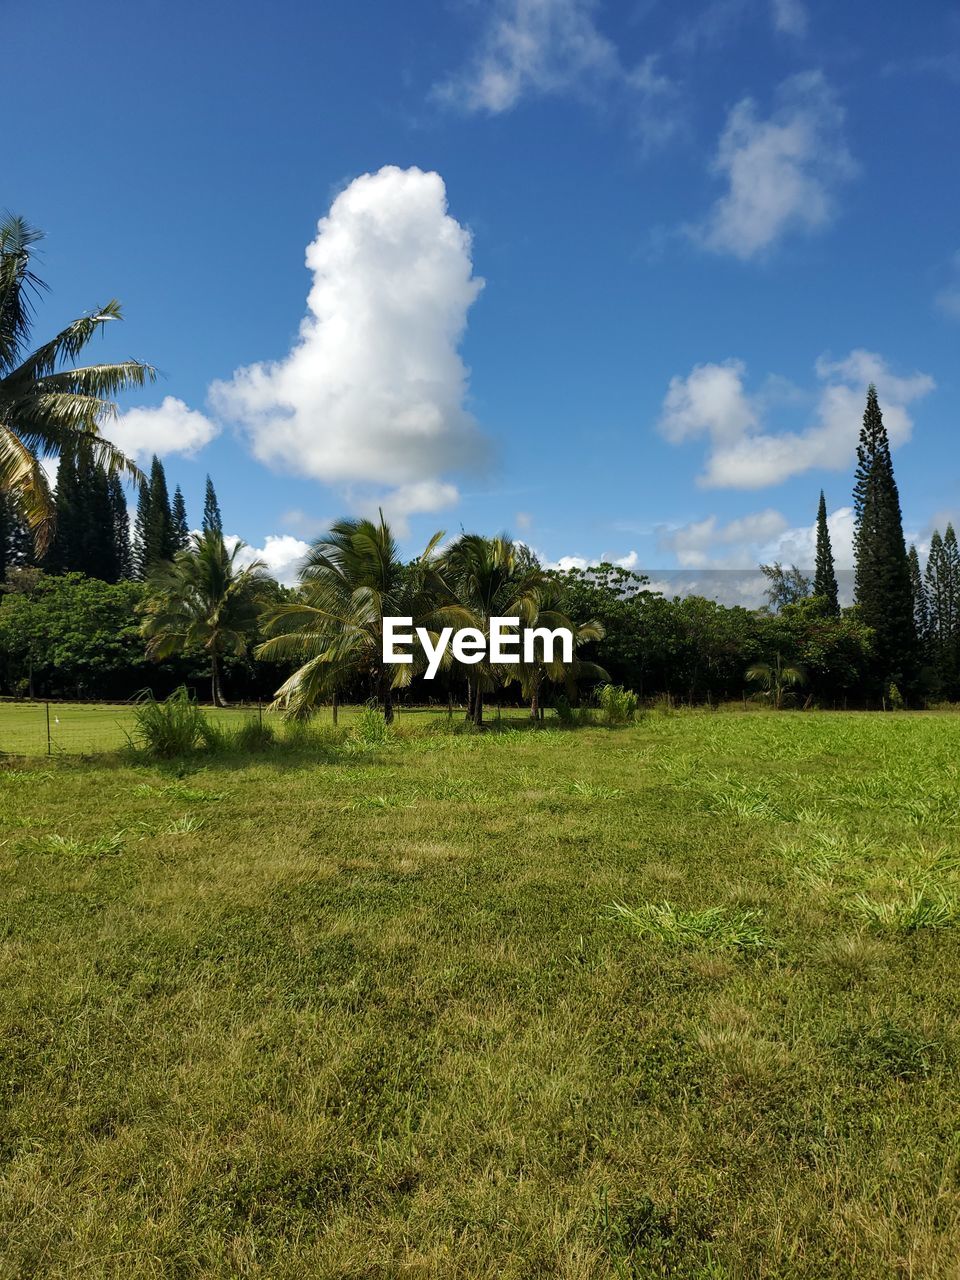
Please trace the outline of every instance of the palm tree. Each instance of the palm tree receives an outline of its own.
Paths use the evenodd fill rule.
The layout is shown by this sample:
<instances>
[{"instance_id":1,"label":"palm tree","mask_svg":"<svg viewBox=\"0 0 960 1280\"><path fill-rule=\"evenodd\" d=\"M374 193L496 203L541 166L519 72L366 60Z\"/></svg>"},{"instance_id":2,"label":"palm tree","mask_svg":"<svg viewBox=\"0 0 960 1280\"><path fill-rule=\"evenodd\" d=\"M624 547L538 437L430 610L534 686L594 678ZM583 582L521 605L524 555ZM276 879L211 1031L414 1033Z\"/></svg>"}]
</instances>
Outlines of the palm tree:
<instances>
[{"instance_id":1,"label":"palm tree","mask_svg":"<svg viewBox=\"0 0 960 1280\"><path fill-rule=\"evenodd\" d=\"M443 609L443 619L461 627L472 627L481 632L487 640L487 649L481 662L466 667L468 687L468 719L482 727L484 694L511 676L516 679L516 666L501 668L491 663L489 657L490 620L494 617L518 617L521 630L535 625L550 581L541 566L521 547L504 537L488 538L473 534L464 534L446 550L440 561L439 575L451 602Z\"/></svg>"},{"instance_id":2,"label":"palm tree","mask_svg":"<svg viewBox=\"0 0 960 1280\"><path fill-rule=\"evenodd\" d=\"M581 660L576 652L589 642L603 639L606 630L599 621L592 619L582 624L577 624L557 608L559 602L545 597L539 611L534 626L554 630L562 628L571 631L573 638L573 660L567 664L555 650L552 662L538 656L531 664L521 660L519 667L519 680L523 697L529 701L531 718L537 720L540 714L540 695L544 683L563 684L571 695L575 693L578 682L583 679L604 682L610 681L608 673L597 664Z\"/></svg>"},{"instance_id":3,"label":"palm tree","mask_svg":"<svg viewBox=\"0 0 960 1280\"><path fill-rule=\"evenodd\" d=\"M777 710L781 710L789 689L803 685L807 678L804 668L799 665L785 665L778 651L774 664L759 662L751 665L744 675L748 682L761 685L761 696L768 698Z\"/></svg>"},{"instance_id":4,"label":"palm tree","mask_svg":"<svg viewBox=\"0 0 960 1280\"><path fill-rule=\"evenodd\" d=\"M393 721L393 690L408 685L418 664L385 665L382 657L384 617L412 617L414 626L424 625L433 632L441 616L437 610L439 589L435 574L435 551L443 532L434 534L421 556L410 565L403 564L395 541L381 511L378 524L368 519L343 519L334 524L327 535L313 545L300 572L300 596L295 602L275 606L264 621L265 641L256 649L259 658L301 664L277 692L275 706L293 718L309 717L318 703L336 695L343 687L360 678L365 679L382 708L387 724Z\"/></svg>"},{"instance_id":5,"label":"palm tree","mask_svg":"<svg viewBox=\"0 0 960 1280\"><path fill-rule=\"evenodd\" d=\"M120 304L114 299L94 313L74 321L50 341L27 354L32 322L32 298L46 287L31 269L32 248L43 236L19 217L7 215L0 218L0 493L8 493L11 503L33 532L37 553L46 549L53 531L54 505L40 459L61 453L83 441L88 445L93 463L111 475L122 471L141 481L139 469L99 433L99 422L117 411L111 398L123 389L141 387L155 378L154 368L135 360L77 368L71 365L92 339L108 323L122 318Z\"/></svg>"},{"instance_id":6,"label":"palm tree","mask_svg":"<svg viewBox=\"0 0 960 1280\"><path fill-rule=\"evenodd\" d=\"M157 660L193 650L203 650L210 656L212 700L215 706L223 705L221 682L222 659L227 656L244 657L258 628L260 615L273 587L261 560L242 567L236 562L245 545L239 541L229 549L218 531L192 535L189 545L175 555L173 561L157 563L146 584L147 596L141 608L145 617L140 629L147 642L147 656Z\"/></svg>"}]
</instances>

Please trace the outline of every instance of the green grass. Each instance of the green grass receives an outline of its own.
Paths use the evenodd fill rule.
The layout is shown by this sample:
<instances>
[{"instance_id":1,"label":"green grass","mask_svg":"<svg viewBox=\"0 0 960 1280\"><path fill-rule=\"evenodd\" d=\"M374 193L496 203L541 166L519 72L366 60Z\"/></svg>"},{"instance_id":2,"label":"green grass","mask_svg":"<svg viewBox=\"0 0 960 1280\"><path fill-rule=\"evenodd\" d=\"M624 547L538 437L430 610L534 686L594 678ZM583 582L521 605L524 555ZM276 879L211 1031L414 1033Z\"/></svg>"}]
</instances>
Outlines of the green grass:
<instances>
[{"instance_id":1,"label":"green grass","mask_svg":"<svg viewBox=\"0 0 960 1280\"><path fill-rule=\"evenodd\" d=\"M258 758L226 755L159 767L124 758L9 760L0 765L0 1275L59 1277L516 1277L834 1278L952 1276L960 1256L960 915L960 719L950 715L676 714L624 727L450 735L413 728L413 716L382 746L341 734Z\"/></svg>"}]
</instances>

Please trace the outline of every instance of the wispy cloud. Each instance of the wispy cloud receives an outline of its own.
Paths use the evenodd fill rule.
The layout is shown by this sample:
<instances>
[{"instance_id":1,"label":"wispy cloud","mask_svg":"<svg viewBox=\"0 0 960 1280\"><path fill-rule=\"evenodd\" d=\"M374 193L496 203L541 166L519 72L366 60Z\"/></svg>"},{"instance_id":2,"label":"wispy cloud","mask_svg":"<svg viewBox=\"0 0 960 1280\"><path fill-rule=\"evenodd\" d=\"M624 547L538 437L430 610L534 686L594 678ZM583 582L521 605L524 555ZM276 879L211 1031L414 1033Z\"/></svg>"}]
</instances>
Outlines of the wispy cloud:
<instances>
[{"instance_id":1,"label":"wispy cloud","mask_svg":"<svg viewBox=\"0 0 960 1280\"><path fill-rule=\"evenodd\" d=\"M681 124L676 85L660 70L657 57L651 53L634 66L624 66L617 45L597 27L595 0L496 0L486 8L488 15L477 49L464 68L434 86L433 95L437 100L463 111L498 115L513 109L525 98L572 95L606 101L615 92L646 145L656 145L672 135Z\"/></svg>"},{"instance_id":2,"label":"wispy cloud","mask_svg":"<svg viewBox=\"0 0 960 1280\"><path fill-rule=\"evenodd\" d=\"M856 171L842 135L843 111L821 72L811 71L790 78L779 87L775 108L767 118L760 115L755 100L745 97L730 111L711 170L727 182L727 189L701 224L687 228L688 234L705 249L747 260L762 255L792 231L812 232L829 224L835 213L835 188Z\"/></svg>"}]
</instances>

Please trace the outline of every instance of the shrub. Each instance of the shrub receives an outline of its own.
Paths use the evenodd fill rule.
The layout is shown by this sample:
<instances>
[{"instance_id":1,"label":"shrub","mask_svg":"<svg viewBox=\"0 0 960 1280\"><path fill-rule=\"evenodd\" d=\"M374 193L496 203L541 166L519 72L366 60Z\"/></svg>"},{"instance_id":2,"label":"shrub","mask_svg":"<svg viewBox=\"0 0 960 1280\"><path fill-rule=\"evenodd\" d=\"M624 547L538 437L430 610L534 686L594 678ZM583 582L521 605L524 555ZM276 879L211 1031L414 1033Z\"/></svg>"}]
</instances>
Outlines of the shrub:
<instances>
[{"instance_id":1,"label":"shrub","mask_svg":"<svg viewBox=\"0 0 960 1280\"><path fill-rule=\"evenodd\" d=\"M206 742L210 727L202 710L185 687L181 686L164 701L157 701L152 694L143 695L137 704L134 715L135 721L134 738L136 745L150 755L160 758L169 758L190 754Z\"/></svg>"},{"instance_id":2,"label":"shrub","mask_svg":"<svg viewBox=\"0 0 960 1280\"><path fill-rule=\"evenodd\" d=\"M639 705L639 700L635 693L620 686L608 684L601 687L598 694L598 702L607 725L622 725L633 721Z\"/></svg>"}]
</instances>

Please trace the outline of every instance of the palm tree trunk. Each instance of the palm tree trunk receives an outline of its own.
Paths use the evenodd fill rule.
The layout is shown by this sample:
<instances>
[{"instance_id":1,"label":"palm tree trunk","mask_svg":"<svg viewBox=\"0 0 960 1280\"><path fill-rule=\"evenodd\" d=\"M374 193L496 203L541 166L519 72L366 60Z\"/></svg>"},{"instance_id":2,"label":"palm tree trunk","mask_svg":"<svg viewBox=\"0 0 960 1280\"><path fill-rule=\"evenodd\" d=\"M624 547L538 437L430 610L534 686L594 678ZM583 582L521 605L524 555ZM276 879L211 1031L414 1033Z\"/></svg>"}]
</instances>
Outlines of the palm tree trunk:
<instances>
[{"instance_id":1,"label":"palm tree trunk","mask_svg":"<svg viewBox=\"0 0 960 1280\"><path fill-rule=\"evenodd\" d=\"M539 719L539 680L535 679L532 689L530 708L530 716L535 721Z\"/></svg>"},{"instance_id":2,"label":"palm tree trunk","mask_svg":"<svg viewBox=\"0 0 960 1280\"><path fill-rule=\"evenodd\" d=\"M483 721L483 692L478 680L474 693L473 708L473 722L476 727L482 727Z\"/></svg>"},{"instance_id":3,"label":"palm tree trunk","mask_svg":"<svg viewBox=\"0 0 960 1280\"><path fill-rule=\"evenodd\" d=\"M223 705L220 684L219 659L217 654L214 651L211 656L212 667L211 672L211 686L212 702L215 707L219 707Z\"/></svg>"},{"instance_id":4,"label":"palm tree trunk","mask_svg":"<svg viewBox=\"0 0 960 1280\"><path fill-rule=\"evenodd\" d=\"M468 721L472 721L474 717L475 691L473 682L468 676L467 685L467 695L466 718Z\"/></svg>"},{"instance_id":5,"label":"palm tree trunk","mask_svg":"<svg viewBox=\"0 0 960 1280\"><path fill-rule=\"evenodd\" d=\"M382 700L384 719L387 725L393 724L394 716L394 710L392 688L389 682L389 678L385 678L384 682Z\"/></svg>"}]
</instances>

